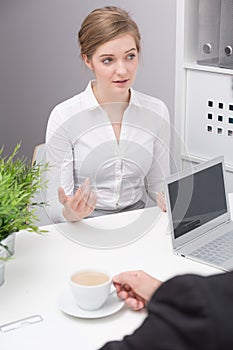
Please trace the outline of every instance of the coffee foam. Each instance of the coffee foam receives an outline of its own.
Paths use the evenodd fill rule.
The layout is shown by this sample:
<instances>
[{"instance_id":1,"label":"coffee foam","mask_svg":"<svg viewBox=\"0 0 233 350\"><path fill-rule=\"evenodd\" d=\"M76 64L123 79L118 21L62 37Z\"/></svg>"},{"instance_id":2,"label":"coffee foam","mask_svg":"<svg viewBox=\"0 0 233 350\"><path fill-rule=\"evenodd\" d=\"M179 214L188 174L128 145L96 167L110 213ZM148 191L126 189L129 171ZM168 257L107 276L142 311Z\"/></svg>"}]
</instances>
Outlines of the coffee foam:
<instances>
[{"instance_id":1,"label":"coffee foam","mask_svg":"<svg viewBox=\"0 0 233 350\"><path fill-rule=\"evenodd\" d=\"M71 281L80 285L89 286L94 286L103 284L109 281L109 276L101 272L89 271L85 271L81 272L78 272L72 276Z\"/></svg>"}]
</instances>

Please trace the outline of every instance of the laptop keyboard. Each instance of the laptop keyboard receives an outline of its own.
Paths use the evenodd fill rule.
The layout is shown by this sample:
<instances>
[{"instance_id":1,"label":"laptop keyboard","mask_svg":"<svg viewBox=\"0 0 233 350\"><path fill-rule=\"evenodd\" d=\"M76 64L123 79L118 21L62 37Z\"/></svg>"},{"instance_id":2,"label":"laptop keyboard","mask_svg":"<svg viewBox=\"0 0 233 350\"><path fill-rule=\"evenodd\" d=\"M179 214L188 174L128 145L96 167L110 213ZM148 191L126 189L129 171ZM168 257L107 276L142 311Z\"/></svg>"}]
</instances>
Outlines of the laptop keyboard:
<instances>
[{"instance_id":1,"label":"laptop keyboard","mask_svg":"<svg viewBox=\"0 0 233 350\"><path fill-rule=\"evenodd\" d=\"M192 257L198 258L210 263L219 264L220 264L229 259L233 257L233 231L231 231L227 233L201 247L189 254Z\"/></svg>"}]
</instances>

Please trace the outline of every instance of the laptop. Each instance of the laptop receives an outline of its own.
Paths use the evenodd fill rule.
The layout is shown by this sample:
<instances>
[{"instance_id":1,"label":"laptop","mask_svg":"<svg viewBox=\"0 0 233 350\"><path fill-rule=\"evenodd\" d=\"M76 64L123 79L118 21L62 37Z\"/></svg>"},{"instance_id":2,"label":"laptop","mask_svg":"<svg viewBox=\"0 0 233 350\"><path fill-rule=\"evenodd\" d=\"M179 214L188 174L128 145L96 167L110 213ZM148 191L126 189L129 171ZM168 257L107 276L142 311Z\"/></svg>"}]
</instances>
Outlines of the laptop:
<instances>
[{"instance_id":1,"label":"laptop","mask_svg":"<svg viewBox=\"0 0 233 350\"><path fill-rule=\"evenodd\" d=\"M172 243L174 252L180 256L204 263L222 270L228 271L233 269L233 222L230 218L230 212L228 198L226 191L225 178L224 157L220 156L187 169L183 172L172 175L165 180L166 186L165 185L167 208L172 237Z\"/></svg>"}]
</instances>

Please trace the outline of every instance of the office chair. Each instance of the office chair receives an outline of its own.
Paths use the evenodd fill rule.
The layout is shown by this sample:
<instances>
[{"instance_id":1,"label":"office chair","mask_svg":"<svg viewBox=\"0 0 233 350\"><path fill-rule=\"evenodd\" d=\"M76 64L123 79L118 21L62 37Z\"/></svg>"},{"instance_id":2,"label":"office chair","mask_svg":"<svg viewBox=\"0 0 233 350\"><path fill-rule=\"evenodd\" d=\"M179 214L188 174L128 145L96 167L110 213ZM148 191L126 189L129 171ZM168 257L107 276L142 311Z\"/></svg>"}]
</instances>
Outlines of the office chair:
<instances>
[{"instance_id":1,"label":"office chair","mask_svg":"<svg viewBox=\"0 0 233 350\"><path fill-rule=\"evenodd\" d=\"M46 146L44 143L35 146L32 158L32 163L33 165L35 161L38 164L45 164L46 160L46 156L45 152ZM47 213L45 204L41 204L43 205L40 207L36 207L36 208L35 212L39 220L35 222L36 225L41 226L47 225L51 224L51 221ZM34 197L35 202L46 202L46 188L44 188L37 191ZM46 176L42 172L41 176Z\"/></svg>"}]
</instances>

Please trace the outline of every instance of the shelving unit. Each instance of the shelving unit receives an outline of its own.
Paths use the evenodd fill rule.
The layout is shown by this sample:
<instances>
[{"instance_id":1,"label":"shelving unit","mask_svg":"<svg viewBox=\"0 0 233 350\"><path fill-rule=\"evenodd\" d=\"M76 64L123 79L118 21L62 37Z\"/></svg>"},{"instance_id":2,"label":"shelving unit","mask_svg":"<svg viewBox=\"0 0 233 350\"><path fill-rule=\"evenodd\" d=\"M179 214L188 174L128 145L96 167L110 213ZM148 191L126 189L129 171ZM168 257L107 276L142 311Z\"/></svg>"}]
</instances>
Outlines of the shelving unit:
<instances>
[{"instance_id":1,"label":"shelving unit","mask_svg":"<svg viewBox=\"0 0 233 350\"><path fill-rule=\"evenodd\" d=\"M228 191L233 192L233 70L217 67L200 65L196 63L197 51L198 29L198 14L199 0L177 0L176 25L176 67L175 110L174 122L175 134L174 141L175 147L174 152L177 164L179 169L183 169L193 163L198 163L204 160L223 154L225 158L227 174Z\"/></svg>"}]
</instances>

